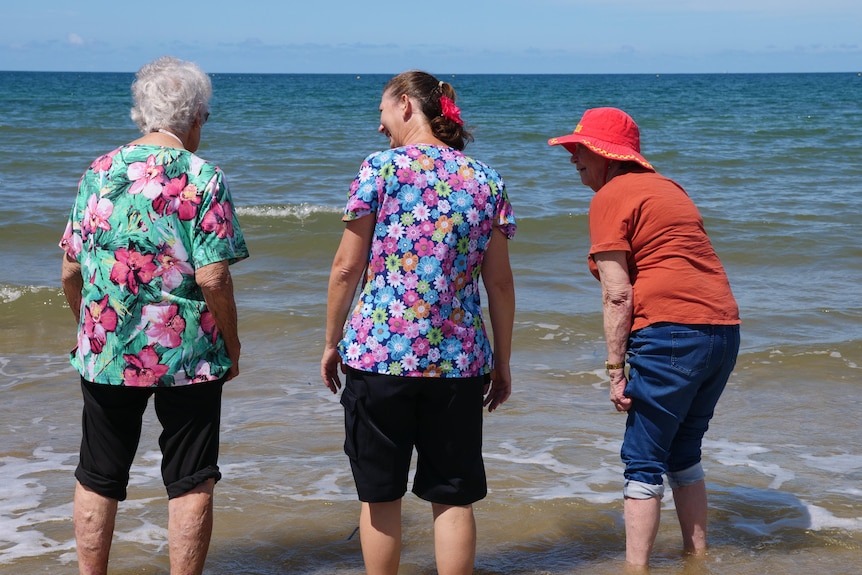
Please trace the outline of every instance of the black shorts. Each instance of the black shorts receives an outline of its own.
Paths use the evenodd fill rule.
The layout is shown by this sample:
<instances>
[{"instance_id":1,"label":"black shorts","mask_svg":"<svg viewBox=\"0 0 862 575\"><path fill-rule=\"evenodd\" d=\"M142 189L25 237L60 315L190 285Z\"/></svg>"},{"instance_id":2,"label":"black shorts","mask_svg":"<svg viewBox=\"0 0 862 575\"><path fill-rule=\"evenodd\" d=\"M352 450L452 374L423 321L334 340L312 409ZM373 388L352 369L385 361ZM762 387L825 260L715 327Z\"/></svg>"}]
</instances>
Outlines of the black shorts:
<instances>
[{"instance_id":1,"label":"black shorts","mask_svg":"<svg viewBox=\"0 0 862 575\"><path fill-rule=\"evenodd\" d=\"M158 441L162 454L162 476L169 498L179 497L210 478L218 480L222 477L218 467L220 411L223 380L176 387L142 388L96 384L82 379L81 384L84 402L82 422L82 438L79 463L74 475L80 483L101 495L122 501L126 499L129 473L141 435L142 418L150 396L154 395L154 408L163 429Z\"/></svg>"},{"instance_id":2,"label":"black shorts","mask_svg":"<svg viewBox=\"0 0 862 575\"><path fill-rule=\"evenodd\" d=\"M349 369L340 402L345 408L345 452L349 457L359 499L365 502L385 502L400 499L406 493L410 463L414 446L418 456L412 491L419 497L430 502L452 505L468 505L483 498L487 493L486 477L482 458L483 388L490 377L452 378L399 377Z\"/></svg>"}]
</instances>

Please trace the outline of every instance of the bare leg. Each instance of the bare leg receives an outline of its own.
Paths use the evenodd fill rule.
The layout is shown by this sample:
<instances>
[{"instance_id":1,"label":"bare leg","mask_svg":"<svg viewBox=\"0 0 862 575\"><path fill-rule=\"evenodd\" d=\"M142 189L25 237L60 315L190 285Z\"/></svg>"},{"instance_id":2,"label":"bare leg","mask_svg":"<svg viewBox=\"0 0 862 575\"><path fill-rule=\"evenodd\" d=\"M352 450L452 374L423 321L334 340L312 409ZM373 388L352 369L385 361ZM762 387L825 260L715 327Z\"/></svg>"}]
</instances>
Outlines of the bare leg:
<instances>
[{"instance_id":1,"label":"bare leg","mask_svg":"<svg viewBox=\"0 0 862 575\"><path fill-rule=\"evenodd\" d=\"M673 490L674 501L683 539L684 549L687 553L698 555L705 554L707 546L706 538L707 520L707 496L705 486L705 482L701 480L694 484L678 487Z\"/></svg>"},{"instance_id":2,"label":"bare leg","mask_svg":"<svg viewBox=\"0 0 862 575\"><path fill-rule=\"evenodd\" d=\"M213 502L214 480L210 479L200 484L190 491L169 501L169 524L168 528L171 575L198 575L202 573L209 546L213 524Z\"/></svg>"},{"instance_id":3,"label":"bare leg","mask_svg":"<svg viewBox=\"0 0 862 575\"><path fill-rule=\"evenodd\" d=\"M626 531L626 562L634 566L645 566L649 564L649 558L659 529L661 501L657 496L649 499L638 499L626 498L624 504L624 511Z\"/></svg>"},{"instance_id":4,"label":"bare leg","mask_svg":"<svg viewBox=\"0 0 862 575\"><path fill-rule=\"evenodd\" d=\"M74 498L73 519L79 567L79 574L84 575L106 575L110 550L118 505L118 501L101 495L77 482Z\"/></svg>"},{"instance_id":5,"label":"bare leg","mask_svg":"<svg viewBox=\"0 0 862 575\"><path fill-rule=\"evenodd\" d=\"M363 502L360 517L360 540L367 575L396 575L400 564L401 540L401 499L389 502L369 503Z\"/></svg>"},{"instance_id":6,"label":"bare leg","mask_svg":"<svg viewBox=\"0 0 862 575\"><path fill-rule=\"evenodd\" d=\"M439 575L472 575L475 560L476 544L476 526L472 506L453 506L434 503L432 507L434 519L435 556Z\"/></svg>"}]
</instances>

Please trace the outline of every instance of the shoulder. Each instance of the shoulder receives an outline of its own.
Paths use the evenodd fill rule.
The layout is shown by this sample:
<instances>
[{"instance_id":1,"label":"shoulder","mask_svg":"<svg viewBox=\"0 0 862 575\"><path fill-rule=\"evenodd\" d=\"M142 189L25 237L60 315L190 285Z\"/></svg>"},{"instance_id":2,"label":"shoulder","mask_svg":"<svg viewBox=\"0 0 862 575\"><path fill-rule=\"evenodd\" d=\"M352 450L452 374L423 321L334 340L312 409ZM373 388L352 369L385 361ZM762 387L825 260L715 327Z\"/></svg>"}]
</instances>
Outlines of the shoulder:
<instances>
[{"instance_id":1,"label":"shoulder","mask_svg":"<svg viewBox=\"0 0 862 575\"><path fill-rule=\"evenodd\" d=\"M658 191L668 186L676 186L676 184L664 176L655 172L632 172L616 176L612 179L595 193L594 199L605 198L611 196L617 197L622 196L629 198L640 193L648 193Z\"/></svg>"},{"instance_id":2,"label":"shoulder","mask_svg":"<svg viewBox=\"0 0 862 575\"><path fill-rule=\"evenodd\" d=\"M622 189L627 196L649 198L657 198L666 199L672 197L680 197L676 194L681 194L687 197L688 195L686 191L680 184L668 177L656 172L640 172L628 174L614 179L606 186L607 188L619 180L619 187L610 189Z\"/></svg>"},{"instance_id":3,"label":"shoulder","mask_svg":"<svg viewBox=\"0 0 862 575\"><path fill-rule=\"evenodd\" d=\"M481 161L470 158L472 165L476 171L480 171L486 175L487 179L492 180L502 181L502 177L496 169Z\"/></svg>"},{"instance_id":4,"label":"shoulder","mask_svg":"<svg viewBox=\"0 0 862 575\"><path fill-rule=\"evenodd\" d=\"M367 155L363 162L363 165L368 165L378 167L392 162L395 157L400 154L403 154L405 148L394 148L392 149L380 150Z\"/></svg>"},{"instance_id":5,"label":"shoulder","mask_svg":"<svg viewBox=\"0 0 862 575\"><path fill-rule=\"evenodd\" d=\"M219 177L223 177L223 173L220 167L216 164L199 156L195 153L187 151L180 152L187 157L189 170L197 173L218 175Z\"/></svg>"},{"instance_id":6,"label":"shoulder","mask_svg":"<svg viewBox=\"0 0 862 575\"><path fill-rule=\"evenodd\" d=\"M502 177L498 171L486 163L461 151L453 149L446 149L450 150L459 165L467 166L473 170L476 175L481 179L487 180L502 181Z\"/></svg>"}]
</instances>

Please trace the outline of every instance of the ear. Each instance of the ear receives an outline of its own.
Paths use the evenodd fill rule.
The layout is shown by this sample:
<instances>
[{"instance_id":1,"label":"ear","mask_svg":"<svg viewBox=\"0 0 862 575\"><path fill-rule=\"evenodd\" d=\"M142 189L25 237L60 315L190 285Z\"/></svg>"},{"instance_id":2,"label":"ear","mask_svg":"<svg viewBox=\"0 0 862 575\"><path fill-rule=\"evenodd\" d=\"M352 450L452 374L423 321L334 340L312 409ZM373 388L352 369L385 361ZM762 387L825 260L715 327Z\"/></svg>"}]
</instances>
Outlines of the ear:
<instances>
[{"instance_id":1,"label":"ear","mask_svg":"<svg viewBox=\"0 0 862 575\"><path fill-rule=\"evenodd\" d=\"M412 114L412 109L413 103L407 94L402 94L399 100L399 104L401 108L402 113L405 120L409 118Z\"/></svg>"},{"instance_id":2,"label":"ear","mask_svg":"<svg viewBox=\"0 0 862 575\"><path fill-rule=\"evenodd\" d=\"M192 125L193 128L198 127L202 127L207 121L210 112L204 112L199 109L194 118Z\"/></svg>"}]
</instances>

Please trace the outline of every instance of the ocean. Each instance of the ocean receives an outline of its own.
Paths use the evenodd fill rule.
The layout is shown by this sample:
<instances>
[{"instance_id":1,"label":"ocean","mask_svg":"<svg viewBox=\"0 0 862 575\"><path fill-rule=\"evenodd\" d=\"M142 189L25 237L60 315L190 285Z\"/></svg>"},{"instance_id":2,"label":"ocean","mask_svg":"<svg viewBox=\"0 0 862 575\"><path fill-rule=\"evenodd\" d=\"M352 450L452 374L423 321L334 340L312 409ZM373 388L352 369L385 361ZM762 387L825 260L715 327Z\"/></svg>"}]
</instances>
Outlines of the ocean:
<instances>
[{"instance_id":1,"label":"ocean","mask_svg":"<svg viewBox=\"0 0 862 575\"><path fill-rule=\"evenodd\" d=\"M862 230L862 75L849 74L648 75L439 75L455 86L464 118L476 137L465 151L501 172L520 225L510 247L517 292L512 398L485 420L484 448L490 495L476 505L479 538L476 575L602 575L620 572L624 551L619 448L625 421L607 401L599 283L587 272L587 213L592 191L584 187L562 148L546 146L547 138L570 133L586 108L615 105L631 113L641 128L643 154L663 173L682 184L699 207L740 305L743 337L739 360L703 445L710 507L710 553L704 561L684 560L671 496L665 497L652 574L858 574L862 551ZM198 154L224 168L252 257L233 266L243 348L242 374L225 387L221 460L224 478L216 488L215 526L206 574L362 574L357 528L359 507L343 447L342 408L319 380L328 271L344 226L340 220L349 185L364 157L389 143L376 130L384 75L214 75L211 111ZM82 405L78 380L66 357L75 342L75 324L59 287L60 239L80 175L94 158L139 136L129 116L131 74L0 72L0 431L0 574L77 573L71 511ZM127 499L120 507L112 553L112 574L167 574L165 493L159 476L158 425L150 407ZM430 507L409 494L405 499L402 575L434 574Z\"/></svg>"}]
</instances>

